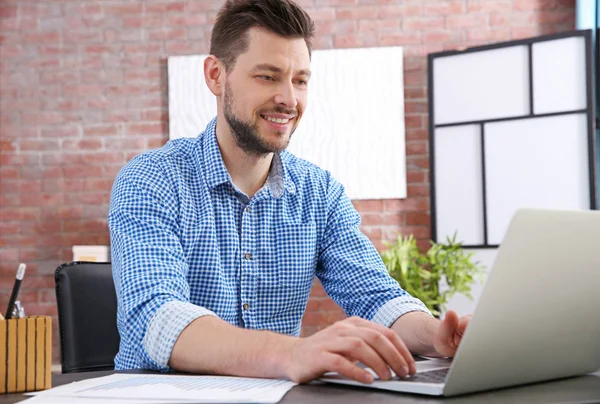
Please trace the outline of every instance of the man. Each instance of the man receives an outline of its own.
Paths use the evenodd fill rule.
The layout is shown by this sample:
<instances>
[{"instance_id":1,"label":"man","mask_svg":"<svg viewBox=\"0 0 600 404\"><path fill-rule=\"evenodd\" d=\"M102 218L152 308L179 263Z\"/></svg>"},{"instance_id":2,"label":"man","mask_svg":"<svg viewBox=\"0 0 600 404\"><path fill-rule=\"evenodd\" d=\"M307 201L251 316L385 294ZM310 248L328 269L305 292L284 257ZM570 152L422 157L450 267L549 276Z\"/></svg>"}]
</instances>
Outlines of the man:
<instances>
[{"instance_id":1,"label":"man","mask_svg":"<svg viewBox=\"0 0 600 404\"><path fill-rule=\"evenodd\" d=\"M449 311L444 322L434 319L420 301L411 297L389 276L375 248L359 230L360 219L340 184L327 172L284 151L306 108L314 25L306 13L289 0L228 0L220 11L212 33L210 54L203 64L206 84L217 99L217 116L198 138L173 140L160 150L144 153L127 164L115 180L109 216L115 285L118 297L118 325L122 343L115 359L116 369L141 368L259 377L288 378L297 382L310 381L329 371L335 371L368 384L374 378L355 363L363 362L384 379L390 378L390 368L402 377L417 371L411 353L453 357L469 319ZM297 338L314 276L319 277L327 293L351 316L307 338Z\"/></svg>"}]
</instances>

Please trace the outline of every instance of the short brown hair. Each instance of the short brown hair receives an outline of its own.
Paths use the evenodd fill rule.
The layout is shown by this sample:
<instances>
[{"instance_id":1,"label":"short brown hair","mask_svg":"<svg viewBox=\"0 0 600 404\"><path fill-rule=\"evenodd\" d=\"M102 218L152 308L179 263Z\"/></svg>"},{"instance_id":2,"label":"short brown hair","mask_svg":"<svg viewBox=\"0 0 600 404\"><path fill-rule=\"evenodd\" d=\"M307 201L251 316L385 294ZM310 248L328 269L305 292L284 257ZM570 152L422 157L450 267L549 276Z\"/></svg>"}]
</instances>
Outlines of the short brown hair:
<instances>
[{"instance_id":1,"label":"short brown hair","mask_svg":"<svg viewBox=\"0 0 600 404\"><path fill-rule=\"evenodd\" d=\"M255 27L263 28L284 38L304 38L310 55L312 48L312 40L314 36L314 23L308 14L291 0L227 0L218 13L216 21L212 31L211 38L210 53L220 59L224 64L227 71L233 69L237 57L242 53L246 52L249 46L248 29Z\"/></svg>"}]
</instances>

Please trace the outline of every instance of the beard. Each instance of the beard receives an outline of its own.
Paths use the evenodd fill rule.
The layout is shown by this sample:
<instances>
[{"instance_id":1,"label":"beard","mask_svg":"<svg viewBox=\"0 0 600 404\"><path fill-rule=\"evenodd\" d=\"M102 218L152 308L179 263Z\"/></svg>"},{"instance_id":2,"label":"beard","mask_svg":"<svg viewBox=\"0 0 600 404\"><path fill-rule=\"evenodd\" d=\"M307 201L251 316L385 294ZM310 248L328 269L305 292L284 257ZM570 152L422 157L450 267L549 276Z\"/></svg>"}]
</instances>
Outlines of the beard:
<instances>
[{"instance_id":1,"label":"beard","mask_svg":"<svg viewBox=\"0 0 600 404\"><path fill-rule=\"evenodd\" d=\"M292 128L290 135L284 143L278 142L271 142L260 136L259 132L258 123L253 124L243 119L236 114L233 107L234 99L229 83L226 83L224 97L224 116L230 128L237 145L240 148L250 155L260 156L272 153L278 153L286 149L296 128ZM276 107L263 113L279 113L297 116L296 110L291 110L276 106Z\"/></svg>"}]
</instances>

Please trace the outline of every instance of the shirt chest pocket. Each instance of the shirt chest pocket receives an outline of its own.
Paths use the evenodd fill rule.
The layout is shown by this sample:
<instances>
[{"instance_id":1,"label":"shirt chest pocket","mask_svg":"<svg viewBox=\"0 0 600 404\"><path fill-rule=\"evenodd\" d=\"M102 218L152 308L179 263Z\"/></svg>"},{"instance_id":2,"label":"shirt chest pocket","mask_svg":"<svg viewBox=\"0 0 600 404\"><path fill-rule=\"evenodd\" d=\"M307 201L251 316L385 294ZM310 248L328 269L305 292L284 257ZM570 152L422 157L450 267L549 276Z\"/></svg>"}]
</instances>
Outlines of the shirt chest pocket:
<instances>
[{"instance_id":1,"label":"shirt chest pocket","mask_svg":"<svg viewBox=\"0 0 600 404\"><path fill-rule=\"evenodd\" d=\"M315 271L317 260L317 231L315 222L291 224L279 225L273 228L270 233L262 236L262 247L260 253L260 261L258 271L260 282L264 288L274 288L273 292L283 292L291 297L295 296L300 297L307 295L310 290Z\"/></svg>"}]
</instances>

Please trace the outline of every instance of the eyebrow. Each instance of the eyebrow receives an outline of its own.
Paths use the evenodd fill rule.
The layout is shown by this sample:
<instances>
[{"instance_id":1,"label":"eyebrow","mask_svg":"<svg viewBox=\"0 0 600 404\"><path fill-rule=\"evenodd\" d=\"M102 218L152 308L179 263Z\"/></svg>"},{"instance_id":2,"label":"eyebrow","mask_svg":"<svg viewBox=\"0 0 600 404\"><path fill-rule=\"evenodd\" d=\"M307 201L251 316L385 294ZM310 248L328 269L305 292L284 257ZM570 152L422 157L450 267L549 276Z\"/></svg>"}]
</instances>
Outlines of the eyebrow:
<instances>
[{"instance_id":1,"label":"eyebrow","mask_svg":"<svg viewBox=\"0 0 600 404\"><path fill-rule=\"evenodd\" d=\"M278 67L270 64L259 64L257 65L253 66L252 71L256 71L265 70L270 71L274 73L281 73L282 71L283 70ZM307 69L302 69L296 72L298 74L305 75L309 77L311 76L311 71Z\"/></svg>"}]
</instances>

